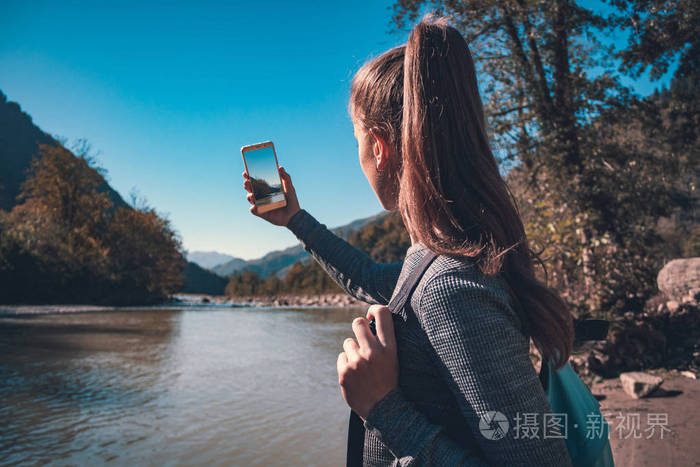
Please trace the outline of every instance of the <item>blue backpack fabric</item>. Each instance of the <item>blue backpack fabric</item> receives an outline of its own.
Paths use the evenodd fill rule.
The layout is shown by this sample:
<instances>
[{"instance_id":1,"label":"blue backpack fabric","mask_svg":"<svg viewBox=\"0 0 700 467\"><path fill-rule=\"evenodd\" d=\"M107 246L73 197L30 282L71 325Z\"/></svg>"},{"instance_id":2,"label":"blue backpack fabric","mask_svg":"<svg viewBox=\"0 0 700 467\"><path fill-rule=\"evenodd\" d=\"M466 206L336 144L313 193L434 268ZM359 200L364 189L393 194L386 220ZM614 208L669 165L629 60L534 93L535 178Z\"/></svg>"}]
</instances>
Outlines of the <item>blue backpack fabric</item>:
<instances>
[{"instance_id":1,"label":"blue backpack fabric","mask_svg":"<svg viewBox=\"0 0 700 467\"><path fill-rule=\"evenodd\" d=\"M550 359L544 359L540 373L540 379L554 414L566 414L566 443L573 465L577 467L606 467L615 466L608 437L609 433L609 425L600 411L600 404L568 363L561 368L555 371ZM604 340L607 334L608 322L601 320L585 320L577 323L576 340Z\"/></svg>"}]
</instances>

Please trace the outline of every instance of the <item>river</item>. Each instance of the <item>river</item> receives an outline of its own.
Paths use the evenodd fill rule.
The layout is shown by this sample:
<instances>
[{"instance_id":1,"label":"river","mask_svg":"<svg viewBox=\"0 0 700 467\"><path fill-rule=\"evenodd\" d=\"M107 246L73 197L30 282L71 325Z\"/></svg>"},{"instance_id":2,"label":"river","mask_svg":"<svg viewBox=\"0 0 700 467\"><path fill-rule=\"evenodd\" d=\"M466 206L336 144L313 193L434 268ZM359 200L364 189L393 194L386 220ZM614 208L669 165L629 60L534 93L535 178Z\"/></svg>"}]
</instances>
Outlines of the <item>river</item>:
<instances>
[{"instance_id":1,"label":"river","mask_svg":"<svg viewBox=\"0 0 700 467\"><path fill-rule=\"evenodd\" d=\"M16 314L0 314L0 464L125 465L344 465L349 409L343 400L337 384L336 361L344 338L352 336L351 320L363 310L319 309L217 308L120 309L101 312Z\"/></svg>"}]
</instances>

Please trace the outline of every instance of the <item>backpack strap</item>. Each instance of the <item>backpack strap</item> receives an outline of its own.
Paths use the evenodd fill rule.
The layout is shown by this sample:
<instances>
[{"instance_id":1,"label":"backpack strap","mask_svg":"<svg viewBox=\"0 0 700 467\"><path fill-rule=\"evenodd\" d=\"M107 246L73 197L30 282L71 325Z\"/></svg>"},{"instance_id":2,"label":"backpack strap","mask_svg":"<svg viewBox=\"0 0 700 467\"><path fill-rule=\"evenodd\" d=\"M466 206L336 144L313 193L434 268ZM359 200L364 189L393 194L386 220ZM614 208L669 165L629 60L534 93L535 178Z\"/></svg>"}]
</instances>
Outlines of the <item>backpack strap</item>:
<instances>
[{"instance_id":1,"label":"backpack strap","mask_svg":"<svg viewBox=\"0 0 700 467\"><path fill-rule=\"evenodd\" d=\"M363 456L365 429L361 418L357 415L355 411L351 410L348 429L348 437L346 459L346 467L363 467Z\"/></svg>"},{"instance_id":2,"label":"backpack strap","mask_svg":"<svg viewBox=\"0 0 700 467\"><path fill-rule=\"evenodd\" d=\"M400 316L406 321L407 315L404 309L411 296L424 274L428 268L436 258L436 254L428 250L418 264L413 268L397 293L391 300L388 306L392 313ZM362 467L363 463L363 457L365 430L363 420L351 409L348 431L348 437L346 461L347 467ZM371 320L370 325L374 333L374 320Z\"/></svg>"},{"instance_id":3,"label":"backpack strap","mask_svg":"<svg viewBox=\"0 0 700 467\"><path fill-rule=\"evenodd\" d=\"M404 308L418 284L428 268L436 258L438 256L433 252L428 250L418 264L414 267L396 295L392 298L387 307L394 313L401 315L406 320L406 315Z\"/></svg>"}]
</instances>

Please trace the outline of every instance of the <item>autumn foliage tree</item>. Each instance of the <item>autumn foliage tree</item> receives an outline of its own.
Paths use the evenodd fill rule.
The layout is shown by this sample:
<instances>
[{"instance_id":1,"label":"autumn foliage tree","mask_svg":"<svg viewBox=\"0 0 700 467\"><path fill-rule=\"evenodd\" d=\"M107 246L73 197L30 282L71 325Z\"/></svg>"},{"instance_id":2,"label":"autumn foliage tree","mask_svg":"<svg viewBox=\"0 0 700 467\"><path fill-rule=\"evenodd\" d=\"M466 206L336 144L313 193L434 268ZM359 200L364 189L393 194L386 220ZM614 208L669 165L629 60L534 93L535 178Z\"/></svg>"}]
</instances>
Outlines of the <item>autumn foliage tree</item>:
<instances>
[{"instance_id":1,"label":"autumn foliage tree","mask_svg":"<svg viewBox=\"0 0 700 467\"><path fill-rule=\"evenodd\" d=\"M672 27L669 18L683 16L683 9L698 11L688 1L663 2L659 1L610 2L613 13L593 10L573 0L473 0L464 2L399 0L395 5L394 23L400 27L427 11L450 15L454 25L466 36L478 67L483 98L496 153L501 159L527 225L528 235L550 267L549 277L581 314L606 315L638 310L655 291L655 276L666 259L666 246L656 227L659 218L670 216L692 197L690 186L679 182L685 172L697 172L697 161L686 152L674 150L673 133L678 126L669 120L657 100L641 98L621 84L615 57L623 60L623 70L631 70L644 59L648 65L670 58L665 49L696 51L697 24L683 19L683 38L668 39L668 31L654 31L655 19L665 15L664 27ZM601 38L609 31L624 29L631 33L630 46L622 53ZM659 39L647 48L648 40L637 40L635 26L643 23L648 37ZM625 22L625 10L629 5L639 13L637 23ZM664 8L645 9L662 3Z\"/></svg>"},{"instance_id":2,"label":"autumn foliage tree","mask_svg":"<svg viewBox=\"0 0 700 467\"><path fill-rule=\"evenodd\" d=\"M167 220L157 215L153 209L143 206L115 206L104 189L105 182L101 172L89 154L86 145L77 157L65 145L40 145L39 153L32 162L18 198L20 202L10 213L0 211L0 280L3 284L1 302L43 303L56 302L130 304L149 303L161 300L180 288L184 263L180 242Z\"/></svg>"},{"instance_id":3,"label":"autumn foliage tree","mask_svg":"<svg viewBox=\"0 0 700 467\"><path fill-rule=\"evenodd\" d=\"M122 207L113 213L105 241L109 245L110 281L116 285L117 290L129 291L128 302L144 303L155 299L160 300L181 289L183 285L183 273L185 261L181 251L181 242L171 227L168 220L158 215L154 209L148 206L134 205L128 208ZM112 301L120 301L118 296Z\"/></svg>"}]
</instances>

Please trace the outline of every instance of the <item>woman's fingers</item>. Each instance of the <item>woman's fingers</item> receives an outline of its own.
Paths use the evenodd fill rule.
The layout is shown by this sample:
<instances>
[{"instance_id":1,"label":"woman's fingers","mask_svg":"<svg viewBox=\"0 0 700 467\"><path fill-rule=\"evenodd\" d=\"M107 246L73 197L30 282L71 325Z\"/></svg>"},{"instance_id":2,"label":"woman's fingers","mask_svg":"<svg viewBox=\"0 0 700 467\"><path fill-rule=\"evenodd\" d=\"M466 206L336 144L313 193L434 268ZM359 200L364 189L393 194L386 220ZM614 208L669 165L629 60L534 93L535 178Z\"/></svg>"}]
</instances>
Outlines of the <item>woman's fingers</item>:
<instances>
[{"instance_id":1,"label":"woman's fingers","mask_svg":"<svg viewBox=\"0 0 700 467\"><path fill-rule=\"evenodd\" d=\"M291 182L288 175L285 170L284 167L279 167L279 174L282 181L283 186L284 190L285 193L289 193Z\"/></svg>"},{"instance_id":2,"label":"woman's fingers","mask_svg":"<svg viewBox=\"0 0 700 467\"><path fill-rule=\"evenodd\" d=\"M369 327L368 322L365 318L359 317L353 320L352 324L352 328L355 335L360 348L365 348L369 349L375 347L377 342L375 337L372 333Z\"/></svg>"},{"instance_id":3,"label":"woman's fingers","mask_svg":"<svg viewBox=\"0 0 700 467\"><path fill-rule=\"evenodd\" d=\"M355 361L359 360L359 352L358 354L359 349L358 345L354 339L350 338L346 338L343 343L343 348L347 357L347 361Z\"/></svg>"},{"instance_id":4,"label":"woman's fingers","mask_svg":"<svg viewBox=\"0 0 700 467\"><path fill-rule=\"evenodd\" d=\"M252 183L248 180L247 179L244 183L244 189L250 193L251 191L252 193Z\"/></svg>"},{"instance_id":5,"label":"woman's fingers","mask_svg":"<svg viewBox=\"0 0 700 467\"><path fill-rule=\"evenodd\" d=\"M368 310L367 315L367 319L370 320L373 316L376 325L377 337L381 344L386 348L395 349L396 345L392 314L388 307L380 305L371 305Z\"/></svg>"},{"instance_id":6,"label":"woman's fingers","mask_svg":"<svg viewBox=\"0 0 700 467\"><path fill-rule=\"evenodd\" d=\"M341 373L344 369L348 362L345 352L341 352L338 356L337 363L337 370L340 376Z\"/></svg>"},{"instance_id":7,"label":"woman's fingers","mask_svg":"<svg viewBox=\"0 0 700 467\"><path fill-rule=\"evenodd\" d=\"M246 197L250 204L255 204L254 196L253 193L248 193Z\"/></svg>"},{"instance_id":8,"label":"woman's fingers","mask_svg":"<svg viewBox=\"0 0 700 467\"><path fill-rule=\"evenodd\" d=\"M294 189L291 177L286 171L284 167L279 167L279 173L284 185L284 189L285 193L294 193Z\"/></svg>"}]
</instances>

